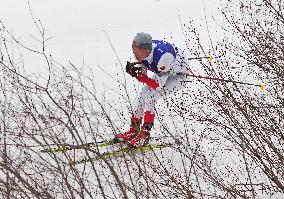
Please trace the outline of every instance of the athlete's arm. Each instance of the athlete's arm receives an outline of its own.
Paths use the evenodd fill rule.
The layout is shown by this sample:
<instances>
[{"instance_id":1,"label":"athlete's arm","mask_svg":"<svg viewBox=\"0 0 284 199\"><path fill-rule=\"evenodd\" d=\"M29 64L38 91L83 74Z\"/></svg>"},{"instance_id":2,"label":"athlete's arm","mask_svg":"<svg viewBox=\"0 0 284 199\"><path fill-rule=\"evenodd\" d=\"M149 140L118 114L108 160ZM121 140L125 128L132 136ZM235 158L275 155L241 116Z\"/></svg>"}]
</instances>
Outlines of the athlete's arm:
<instances>
[{"instance_id":1,"label":"athlete's arm","mask_svg":"<svg viewBox=\"0 0 284 199\"><path fill-rule=\"evenodd\" d=\"M170 66L172 62L173 62L175 58L174 57L171 53L164 53L166 54L162 55L157 66L157 74L153 79L148 77L146 74L140 74L137 76L137 80L141 82L146 83L150 88L154 89L158 89L162 87L165 83L169 75L170 70Z\"/></svg>"}]
</instances>

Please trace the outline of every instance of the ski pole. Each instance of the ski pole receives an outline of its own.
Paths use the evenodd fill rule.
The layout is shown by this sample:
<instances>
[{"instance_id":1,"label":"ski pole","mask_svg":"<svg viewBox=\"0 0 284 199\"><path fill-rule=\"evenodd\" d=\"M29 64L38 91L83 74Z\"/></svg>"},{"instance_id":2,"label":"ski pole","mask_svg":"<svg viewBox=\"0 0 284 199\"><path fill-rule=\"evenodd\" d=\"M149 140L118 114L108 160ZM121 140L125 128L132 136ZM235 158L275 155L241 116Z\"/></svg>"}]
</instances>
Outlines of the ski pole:
<instances>
[{"instance_id":1,"label":"ski pole","mask_svg":"<svg viewBox=\"0 0 284 199\"><path fill-rule=\"evenodd\" d=\"M253 86L260 87L261 91L264 91L266 86L265 85L264 83L258 84L254 84L245 82L230 80L217 77L204 76L198 75L194 75L187 73L178 72L177 75L186 76L195 78L204 79L220 81L225 82L229 82L238 84L247 85ZM188 58L191 59L199 59L206 58L210 61L214 60L212 59L214 58L210 55L208 56L202 57ZM137 64L141 64L141 62L133 62L135 63L130 63L134 65L133 66Z\"/></svg>"},{"instance_id":2,"label":"ski pole","mask_svg":"<svg viewBox=\"0 0 284 199\"><path fill-rule=\"evenodd\" d=\"M177 72L179 73L175 73L178 75L191 77L195 78L204 79L220 81L225 82L229 82L239 84L254 86L260 87L262 92L263 91L265 90L265 85L264 83L258 84L254 84L245 82L230 80L216 77L204 76L198 75L194 75L187 73Z\"/></svg>"},{"instance_id":3,"label":"ski pole","mask_svg":"<svg viewBox=\"0 0 284 199\"><path fill-rule=\"evenodd\" d=\"M213 56L209 55L210 56L196 57L188 58L188 60L201 59L208 59L209 63L210 62L214 59Z\"/></svg>"}]
</instances>

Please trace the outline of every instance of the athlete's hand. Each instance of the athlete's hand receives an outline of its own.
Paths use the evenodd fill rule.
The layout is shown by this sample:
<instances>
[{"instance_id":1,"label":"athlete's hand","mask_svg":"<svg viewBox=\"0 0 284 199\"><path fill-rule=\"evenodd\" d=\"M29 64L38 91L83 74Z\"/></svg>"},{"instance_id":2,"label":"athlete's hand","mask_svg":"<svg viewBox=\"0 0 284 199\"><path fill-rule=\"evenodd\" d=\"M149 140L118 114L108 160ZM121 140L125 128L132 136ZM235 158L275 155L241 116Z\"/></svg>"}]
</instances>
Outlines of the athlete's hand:
<instances>
[{"instance_id":1,"label":"athlete's hand","mask_svg":"<svg viewBox=\"0 0 284 199\"><path fill-rule=\"evenodd\" d=\"M139 74L143 73L143 68L139 67L135 67L135 64L137 63L131 63L128 61L127 60L126 68L126 72L129 74L133 77L137 77Z\"/></svg>"}]
</instances>

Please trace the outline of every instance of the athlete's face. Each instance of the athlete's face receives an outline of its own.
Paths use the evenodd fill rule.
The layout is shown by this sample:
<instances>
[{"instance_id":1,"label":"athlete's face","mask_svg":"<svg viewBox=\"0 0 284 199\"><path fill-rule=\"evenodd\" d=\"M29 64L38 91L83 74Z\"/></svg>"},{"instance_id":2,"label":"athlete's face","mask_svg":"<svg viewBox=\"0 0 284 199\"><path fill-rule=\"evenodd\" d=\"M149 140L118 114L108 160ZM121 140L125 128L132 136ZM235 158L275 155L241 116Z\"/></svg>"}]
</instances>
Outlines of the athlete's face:
<instances>
[{"instance_id":1,"label":"athlete's face","mask_svg":"<svg viewBox=\"0 0 284 199\"><path fill-rule=\"evenodd\" d=\"M150 50L142 49L138 48L136 44L134 43L136 42L133 42L132 47L133 52L135 57L138 61L142 61L143 60L147 57L148 57L148 56L151 52Z\"/></svg>"}]
</instances>

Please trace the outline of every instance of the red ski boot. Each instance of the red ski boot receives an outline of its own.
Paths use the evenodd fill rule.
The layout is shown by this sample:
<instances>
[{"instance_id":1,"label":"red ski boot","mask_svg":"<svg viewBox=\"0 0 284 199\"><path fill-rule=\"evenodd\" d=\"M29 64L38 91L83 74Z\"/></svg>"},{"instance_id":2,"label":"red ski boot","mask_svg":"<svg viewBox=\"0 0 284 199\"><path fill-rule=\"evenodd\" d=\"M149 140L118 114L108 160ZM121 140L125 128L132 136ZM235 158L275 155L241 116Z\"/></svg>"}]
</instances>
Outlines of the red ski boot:
<instances>
[{"instance_id":1,"label":"red ski boot","mask_svg":"<svg viewBox=\"0 0 284 199\"><path fill-rule=\"evenodd\" d=\"M132 116L131 121L130 129L127 131L126 132L117 134L115 139L116 139L121 142L122 141L128 142L129 141L135 137L136 136L137 136L139 130L140 132L140 127L142 120L143 119L139 119L134 117L133 117Z\"/></svg>"},{"instance_id":2,"label":"red ski boot","mask_svg":"<svg viewBox=\"0 0 284 199\"><path fill-rule=\"evenodd\" d=\"M155 114L149 111L146 111L144 117L144 122L143 126L141 130L134 138L129 141L128 140L129 145L135 148L144 146L145 145L148 143L150 136L150 131L154 124L154 120Z\"/></svg>"},{"instance_id":3,"label":"red ski boot","mask_svg":"<svg viewBox=\"0 0 284 199\"><path fill-rule=\"evenodd\" d=\"M132 139L127 143L129 143L131 147L136 148L141 147L147 144L149 140L150 136L149 130L148 130L143 126L140 132Z\"/></svg>"}]
</instances>

